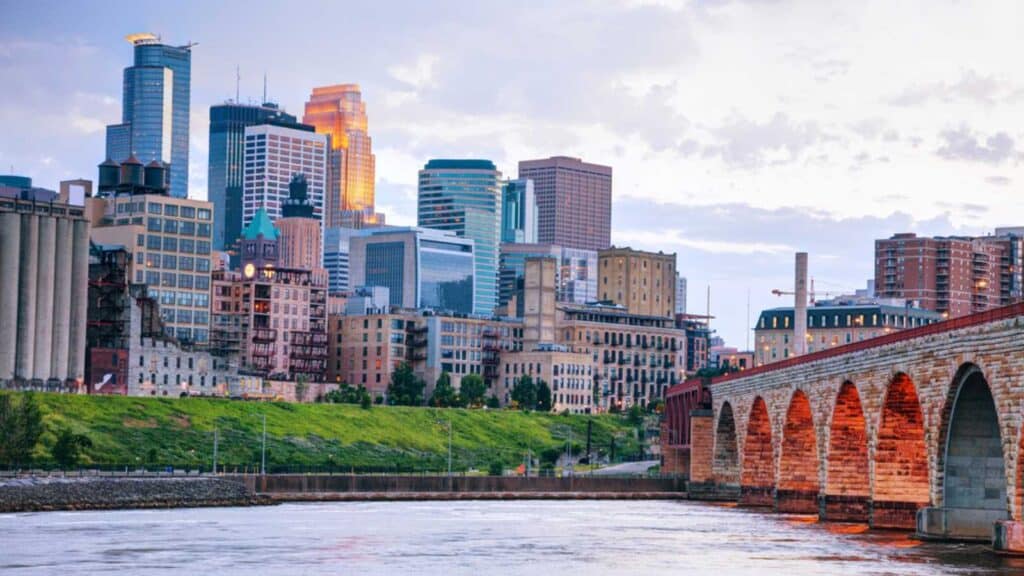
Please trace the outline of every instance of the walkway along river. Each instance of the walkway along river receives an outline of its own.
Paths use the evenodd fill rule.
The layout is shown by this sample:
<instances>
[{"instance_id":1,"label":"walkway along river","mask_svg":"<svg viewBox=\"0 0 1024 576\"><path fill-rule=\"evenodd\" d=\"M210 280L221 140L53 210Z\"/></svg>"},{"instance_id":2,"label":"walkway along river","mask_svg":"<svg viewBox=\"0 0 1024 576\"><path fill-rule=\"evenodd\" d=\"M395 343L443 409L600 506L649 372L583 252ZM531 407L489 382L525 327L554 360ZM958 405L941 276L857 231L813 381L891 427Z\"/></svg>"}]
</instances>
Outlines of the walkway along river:
<instances>
[{"instance_id":1,"label":"walkway along river","mask_svg":"<svg viewBox=\"0 0 1024 576\"><path fill-rule=\"evenodd\" d=\"M181 573L254 574L572 574L820 575L845 574L933 575L1024 575L1024 559L997 557L985 545L928 543L910 539L904 532L868 531L864 525L818 523L808 517L767 514L728 506L682 501L460 501L452 502L377 502L288 504L266 507L30 513L0 515L0 574L177 574Z\"/></svg>"}]
</instances>

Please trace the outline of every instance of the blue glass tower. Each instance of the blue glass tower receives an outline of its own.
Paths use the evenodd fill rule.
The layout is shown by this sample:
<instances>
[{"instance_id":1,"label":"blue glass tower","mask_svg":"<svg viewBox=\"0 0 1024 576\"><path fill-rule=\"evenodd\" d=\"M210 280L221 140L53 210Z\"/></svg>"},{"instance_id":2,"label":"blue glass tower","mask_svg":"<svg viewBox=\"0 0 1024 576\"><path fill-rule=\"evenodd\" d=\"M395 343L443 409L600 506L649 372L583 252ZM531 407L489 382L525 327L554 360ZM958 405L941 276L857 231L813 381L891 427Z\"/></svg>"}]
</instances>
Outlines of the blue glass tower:
<instances>
[{"instance_id":1,"label":"blue glass tower","mask_svg":"<svg viewBox=\"0 0 1024 576\"><path fill-rule=\"evenodd\" d=\"M502 192L501 174L490 160L435 160L429 161L419 173L418 196L418 224L422 227L450 231L474 241L475 290L473 313L491 316L498 303L498 272L501 226Z\"/></svg>"},{"instance_id":2,"label":"blue glass tower","mask_svg":"<svg viewBox=\"0 0 1024 576\"><path fill-rule=\"evenodd\" d=\"M155 160L170 164L170 195L177 197L187 197L188 175L191 45L177 47L164 45L153 34L133 34L126 39L134 45L134 65L124 69L122 123L107 126L106 153L108 159L120 161L133 154L145 165Z\"/></svg>"},{"instance_id":3,"label":"blue glass tower","mask_svg":"<svg viewBox=\"0 0 1024 576\"><path fill-rule=\"evenodd\" d=\"M213 245L215 250L228 250L234 245L241 233L243 218L242 206L243 198L245 139L245 127L264 124L272 124L284 126L295 126L298 118L284 112L275 103L265 103L261 105L248 105L228 102L224 104L211 106L210 113L208 177L208 199L214 204L215 212Z\"/></svg>"}]
</instances>

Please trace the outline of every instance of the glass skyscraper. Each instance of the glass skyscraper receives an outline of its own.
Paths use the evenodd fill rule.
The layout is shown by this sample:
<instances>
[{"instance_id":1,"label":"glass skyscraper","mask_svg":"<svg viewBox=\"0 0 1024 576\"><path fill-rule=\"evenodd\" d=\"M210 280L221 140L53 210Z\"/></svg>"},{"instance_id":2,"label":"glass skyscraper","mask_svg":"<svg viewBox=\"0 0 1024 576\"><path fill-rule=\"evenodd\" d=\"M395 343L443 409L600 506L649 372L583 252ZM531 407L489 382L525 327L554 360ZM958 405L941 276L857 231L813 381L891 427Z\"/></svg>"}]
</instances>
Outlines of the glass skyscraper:
<instances>
[{"instance_id":1,"label":"glass skyscraper","mask_svg":"<svg viewBox=\"0 0 1024 576\"><path fill-rule=\"evenodd\" d=\"M120 162L132 154L145 165L155 160L170 164L170 195L181 198L187 197L188 180L191 45L171 46L162 44L157 36L150 34L134 34L126 37L134 45L134 65L124 69L123 86L122 123L106 127L106 158Z\"/></svg>"},{"instance_id":2,"label":"glass skyscraper","mask_svg":"<svg viewBox=\"0 0 1024 576\"><path fill-rule=\"evenodd\" d=\"M537 243L537 213L533 182L528 179L507 180L504 184L502 194L502 218L501 241L505 243Z\"/></svg>"},{"instance_id":3,"label":"glass skyscraper","mask_svg":"<svg viewBox=\"0 0 1024 576\"><path fill-rule=\"evenodd\" d=\"M473 242L452 233L421 228L375 228L356 233L350 239L351 283L353 287L385 287L389 289L389 303L393 306L470 314L474 311L474 269Z\"/></svg>"},{"instance_id":4,"label":"glass skyscraper","mask_svg":"<svg viewBox=\"0 0 1024 576\"><path fill-rule=\"evenodd\" d=\"M261 105L251 105L229 102L210 107L208 182L208 198L215 206L214 237L214 250L229 250L241 234L243 216L242 208L243 196L245 147L245 127L254 125L269 124L284 126L295 126L298 118L284 112L275 103L265 103Z\"/></svg>"},{"instance_id":5,"label":"glass skyscraper","mask_svg":"<svg viewBox=\"0 0 1024 576\"><path fill-rule=\"evenodd\" d=\"M502 199L501 174L490 160L435 160L429 161L419 173L418 194L418 224L422 227L450 231L474 241L475 263L475 300L472 313L491 316L498 303L498 276Z\"/></svg>"}]
</instances>

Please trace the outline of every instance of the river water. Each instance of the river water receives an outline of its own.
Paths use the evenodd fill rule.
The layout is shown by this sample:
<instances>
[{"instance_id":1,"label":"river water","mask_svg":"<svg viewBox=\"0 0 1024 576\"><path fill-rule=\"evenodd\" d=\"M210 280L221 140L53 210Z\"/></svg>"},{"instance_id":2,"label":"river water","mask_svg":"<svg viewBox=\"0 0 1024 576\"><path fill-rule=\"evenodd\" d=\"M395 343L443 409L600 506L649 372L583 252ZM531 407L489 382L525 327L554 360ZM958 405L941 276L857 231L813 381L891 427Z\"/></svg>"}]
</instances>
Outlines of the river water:
<instances>
[{"instance_id":1,"label":"river water","mask_svg":"<svg viewBox=\"0 0 1024 576\"><path fill-rule=\"evenodd\" d=\"M1004 559L980 545L920 543L901 533L867 531L865 526L815 523L811 518L767 514L733 507L686 502L621 501L315 503L261 507L18 514L0 515L0 573L5 574L336 574L554 574L821 575L846 574L926 575L949 574L994 575L1024 574L1024 559Z\"/></svg>"}]
</instances>

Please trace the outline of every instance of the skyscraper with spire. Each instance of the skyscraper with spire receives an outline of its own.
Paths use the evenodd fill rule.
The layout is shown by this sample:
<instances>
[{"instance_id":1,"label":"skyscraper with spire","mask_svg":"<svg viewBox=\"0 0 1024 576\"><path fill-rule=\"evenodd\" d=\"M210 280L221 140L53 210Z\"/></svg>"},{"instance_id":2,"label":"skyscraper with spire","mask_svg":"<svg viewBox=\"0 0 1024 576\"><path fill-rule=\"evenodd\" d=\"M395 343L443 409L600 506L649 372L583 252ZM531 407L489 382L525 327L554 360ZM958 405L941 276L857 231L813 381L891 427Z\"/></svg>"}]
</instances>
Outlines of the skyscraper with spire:
<instances>
[{"instance_id":1,"label":"skyscraper with spire","mask_svg":"<svg viewBox=\"0 0 1024 576\"><path fill-rule=\"evenodd\" d=\"M106 157L119 163L133 155L144 164L157 161L170 164L170 196L187 198L188 184L190 90L191 44L183 46L170 46L163 44L157 35L146 33L128 35L126 39L134 46L134 65L124 69L122 123L107 126L106 139Z\"/></svg>"},{"instance_id":2,"label":"skyscraper with spire","mask_svg":"<svg viewBox=\"0 0 1024 576\"><path fill-rule=\"evenodd\" d=\"M365 104L361 99L360 87L356 84L342 84L314 88L305 108L303 123L314 126L317 133L326 134L330 137L327 191L325 195L325 222L328 227L359 228L383 224L384 216L375 212L375 157L372 151L372 143L367 131L368 124Z\"/></svg>"}]
</instances>

